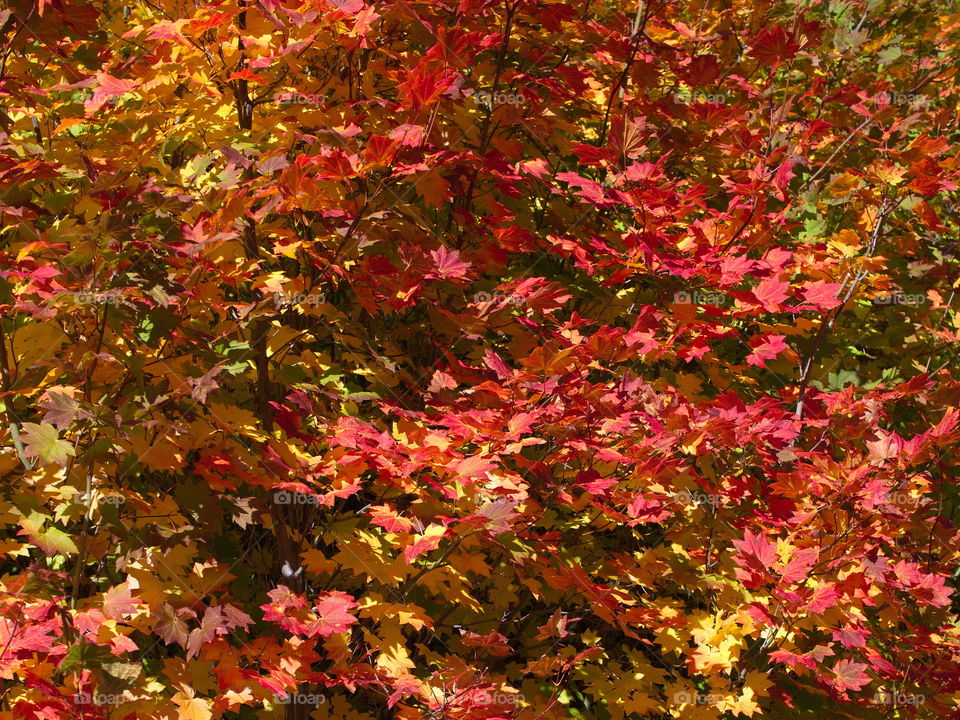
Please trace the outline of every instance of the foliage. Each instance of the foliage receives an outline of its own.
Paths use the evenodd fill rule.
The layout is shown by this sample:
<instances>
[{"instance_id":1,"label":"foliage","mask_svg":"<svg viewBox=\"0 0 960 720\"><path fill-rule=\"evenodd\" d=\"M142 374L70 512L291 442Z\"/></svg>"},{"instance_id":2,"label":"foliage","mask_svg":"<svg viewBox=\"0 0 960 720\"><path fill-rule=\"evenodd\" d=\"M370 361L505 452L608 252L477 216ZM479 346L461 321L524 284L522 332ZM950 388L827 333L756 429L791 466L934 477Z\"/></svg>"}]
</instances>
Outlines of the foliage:
<instances>
[{"instance_id":1,"label":"foliage","mask_svg":"<svg viewBox=\"0 0 960 720\"><path fill-rule=\"evenodd\" d=\"M0 357L4 450L0 458L0 719L111 718L589 719L656 718L946 717L960 713L957 445L960 435L956 250L960 15L936 0L558 2L554 0L226 0L222 2L14 0L0 14L4 50L0 83Z\"/></svg>"}]
</instances>

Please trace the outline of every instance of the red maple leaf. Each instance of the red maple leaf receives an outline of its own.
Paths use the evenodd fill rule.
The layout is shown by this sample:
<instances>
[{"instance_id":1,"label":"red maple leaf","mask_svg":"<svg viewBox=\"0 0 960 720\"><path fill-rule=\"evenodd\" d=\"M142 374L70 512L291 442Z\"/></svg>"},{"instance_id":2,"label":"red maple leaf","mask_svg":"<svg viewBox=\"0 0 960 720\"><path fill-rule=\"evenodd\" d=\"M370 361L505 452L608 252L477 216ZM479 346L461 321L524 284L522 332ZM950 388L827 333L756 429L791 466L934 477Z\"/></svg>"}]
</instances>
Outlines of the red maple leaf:
<instances>
[{"instance_id":1,"label":"red maple leaf","mask_svg":"<svg viewBox=\"0 0 960 720\"><path fill-rule=\"evenodd\" d=\"M747 364L765 368L765 361L776 358L779 353L788 348L788 346L784 341L785 335L768 335L758 344L754 346L753 351L747 356Z\"/></svg>"},{"instance_id":2,"label":"red maple leaf","mask_svg":"<svg viewBox=\"0 0 960 720\"><path fill-rule=\"evenodd\" d=\"M381 527L390 533L409 531L412 527L411 521L398 515L395 510L386 505L372 506L370 515L372 523Z\"/></svg>"},{"instance_id":3,"label":"red maple leaf","mask_svg":"<svg viewBox=\"0 0 960 720\"><path fill-rule=\"evenodd\" d=\"M460 254L457 250L448 250L446 247L442 246L435 250L431 251L431 256L434 261L436 270L435 277L460 279L465 277L471 265L462 260Z\"/></svg>"},{"instance_id":4,"label":"red maple leaf","mask_svg":"<svg viewBox=\"0 0 960 720\"><path fill-rule=\"evenodd\" d=\"M760 533L754 533L747 529L744 535L744 540L734 540L733 544L740 552L741 556L745 556L750 561L757 561L764 567L769 567L773 565L777 558L776 543L767 539Z\"/></svg>"},{"instance_id":5,"label":"red maple leaf","mask_svg":"<svg viewBox=\"0 0 960 720\"><path fill-rule=\"evenodd\" d=\"M327 637L332 634L347 631L351 625L357 621L356 617L348 612L358 606L351 595L339 591L325 593L313 608L319 618L308 625L306 634L312 637L316 636Z\"/></svg>"},{"instance_id":6,"label":"red maple leaf","mask_svg":"<svg viewBox=\"0 0 960 720\"><path fill-rule=\"evenodd\" d=\"M777 559L776 543L767 539L760 533L754 533L747 529L742 540L734 540L733 543L739 552L734 560L737 565L736 576L750 588L757 587L771 578L770 571Z\"/></svg>"},{"instance_id":7,"label":"red maple leaf","mask_svg":"<svg viewBox=\"0 0 960 720\"><path fill-rule=\"evenodd\" d=\"M606 204L608 202L605 198L603 188L598 183L571 172L563 172L556 176L558 180L562 180L579 189L576 194L596 205Z\"/></svg>"},{"instance_id":8,"label":"red maple leaf","mask_svg":"<svg viewBox=\"0 0 960 720\"><path fill-rule=\"evenodd\" d=\"M830 309L838 306L842 303L838 296L842 286L836 283L831 283L823 281L808 282L804 284L804 303L822 309Z\"/></svg>"},{"instance_id":9,"label":"red maple leaf","mask_svg":"<svg viewBox=\"0 0 960 720\"><path fill-rule=\"evenodd\" d=\"M757 302L768 312L779 312L783 303L788 297L789 284L780 280L776 277L768 277L760 282L753 290L752 292Z\"/></svg>"},{"instance_id":10,"label":"red maple leaf","mask_svg":"<svg viewBox=\"0 0 960 720\"><path fill-rule=\"evenodd\" d=\"M771 28L765 28L758 33L754 40L750 54L765 65L775 66L793 57L800 47L781 25L775 25Z\"/></svg>"}]
</instances>

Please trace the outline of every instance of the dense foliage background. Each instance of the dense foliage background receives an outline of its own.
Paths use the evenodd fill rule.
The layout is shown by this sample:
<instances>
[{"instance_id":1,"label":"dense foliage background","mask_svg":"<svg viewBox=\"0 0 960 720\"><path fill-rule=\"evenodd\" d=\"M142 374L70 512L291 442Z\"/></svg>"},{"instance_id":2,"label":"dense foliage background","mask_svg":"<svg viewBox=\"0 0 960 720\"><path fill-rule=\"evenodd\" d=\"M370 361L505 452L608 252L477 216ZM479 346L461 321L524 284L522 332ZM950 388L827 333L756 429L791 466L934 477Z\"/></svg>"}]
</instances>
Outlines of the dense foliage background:
<instances>
[{"instance_id":1,"label":"dense foliage background","mask_svg":"<svg viewBox=\"0 0 960 720\"><path fill-rule=\"evenodd\" d=\"M0 460L0 719L375 719L872 718L960 716L958 553L958 225L960 12L944 0L736 0L557 2L546 0L237 0L225 2L13 0L0 13L0 371L3 453Z\"/></svg>"}]
</instances>

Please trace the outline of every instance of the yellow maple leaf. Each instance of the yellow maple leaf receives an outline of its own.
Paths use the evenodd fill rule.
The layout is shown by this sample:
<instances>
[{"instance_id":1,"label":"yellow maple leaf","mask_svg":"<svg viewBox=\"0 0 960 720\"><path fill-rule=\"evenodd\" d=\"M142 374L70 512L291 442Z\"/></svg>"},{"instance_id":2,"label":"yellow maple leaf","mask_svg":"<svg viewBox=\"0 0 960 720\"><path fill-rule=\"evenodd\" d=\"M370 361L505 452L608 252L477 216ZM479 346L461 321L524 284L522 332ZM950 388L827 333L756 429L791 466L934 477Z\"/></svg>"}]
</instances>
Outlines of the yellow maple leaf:
<instances>
[{"instance_id":1,"label":"yellow maple leaf","mask_svg":"<svg viewBox=\"0 0 960 720\"><path fill-rule=\"evenodd\" d=\"M193 690L189 688L185 688L185 692L178 692L172 698L174 703L178 705L179 709L178 714L178 720L208 720L212 717L211 704L208 700L201 698L193 697Z\"/></svg>"},{"instance_id":2,"label":"yellow maple leaf","mask_svg":"<svg viewBox=\"0 0 960 720\"><path fill-rule=\"evenodd\" d=\"M833 198L839 199L847 196L858 186L860 181L858 177L849 173L844 173L829 183L828 190Z\"/></svg>"}]
</instances>

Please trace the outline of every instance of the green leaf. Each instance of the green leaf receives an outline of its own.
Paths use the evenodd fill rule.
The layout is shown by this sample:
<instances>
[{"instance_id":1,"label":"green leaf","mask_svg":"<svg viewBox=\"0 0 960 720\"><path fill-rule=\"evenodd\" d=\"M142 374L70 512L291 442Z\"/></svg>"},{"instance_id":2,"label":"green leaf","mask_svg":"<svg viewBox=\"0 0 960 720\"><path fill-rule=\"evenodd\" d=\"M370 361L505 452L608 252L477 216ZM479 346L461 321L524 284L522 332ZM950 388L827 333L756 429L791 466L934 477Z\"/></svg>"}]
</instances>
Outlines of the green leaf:
<instances>
[{"instance_id":1,"label":"green leaf","mask_svg":"<svg viewBox=\"0 0 960 720\"><path fill-rule=\"evenodd\" d=\"M48 522L52 523L52 518L34 510L22 520L21 525L32 543L48 554L58 553L63 554L76 554L78 549L72 538L64 531L52 525L47 526Z\"/></svg>"},{"instance_id":2,"label":"green leaf","mask_svg":"<svg viewBox=\"0 0 960 720\"><path fill-rule=\"evenodd\" d=\"M68 442L60 439L57 429L54 425L46 423L24 423L22 437L25 447L25 453L28 457L37 458L44 464L54 463L62 466L66 465L68 457L76 455L73 446Z\"/></svg>"}]
</instances>

